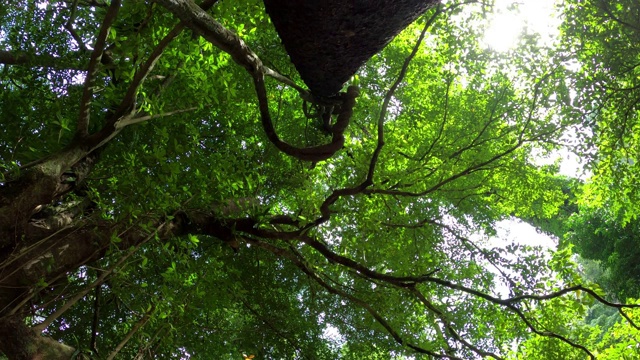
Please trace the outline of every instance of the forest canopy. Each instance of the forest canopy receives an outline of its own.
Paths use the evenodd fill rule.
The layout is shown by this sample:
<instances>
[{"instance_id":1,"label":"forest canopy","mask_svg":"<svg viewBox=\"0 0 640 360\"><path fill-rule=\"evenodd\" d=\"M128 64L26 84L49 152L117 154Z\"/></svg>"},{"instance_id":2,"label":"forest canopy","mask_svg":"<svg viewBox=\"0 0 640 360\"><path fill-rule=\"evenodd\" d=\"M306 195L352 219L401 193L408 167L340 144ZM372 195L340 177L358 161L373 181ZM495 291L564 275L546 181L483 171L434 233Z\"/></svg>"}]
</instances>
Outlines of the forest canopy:
<instances>
[{"instance_id":1,"label":"forest canopy","mask_svg":"<svg viewBox=\"0 0 640 360\"><path fill-rule=\"evenodd\" d=\"M483 41L495 4L484 1L440 1L424 9L385 46L357 68L337 94L311 92L291 60L281 29L275 28L261 0L235 0L71 0L39 1L13 0L0 9L0 359L549 359L618 359L638 357L640 303L639 198L640 8L635 0L559 0L554 10L561 24L552 42L525 28L513 48L498 52ZM583 176L561 174L558 154L582 159ZM351 33L345 30L326 35L339 43L380 30L374 26ZM530 223L539 234L517 233L502 237L502 225ZM552 237L557 246L540 246L542 235ZM322 44L304 44L307 56Z\"/></svg>"}]
</instances>

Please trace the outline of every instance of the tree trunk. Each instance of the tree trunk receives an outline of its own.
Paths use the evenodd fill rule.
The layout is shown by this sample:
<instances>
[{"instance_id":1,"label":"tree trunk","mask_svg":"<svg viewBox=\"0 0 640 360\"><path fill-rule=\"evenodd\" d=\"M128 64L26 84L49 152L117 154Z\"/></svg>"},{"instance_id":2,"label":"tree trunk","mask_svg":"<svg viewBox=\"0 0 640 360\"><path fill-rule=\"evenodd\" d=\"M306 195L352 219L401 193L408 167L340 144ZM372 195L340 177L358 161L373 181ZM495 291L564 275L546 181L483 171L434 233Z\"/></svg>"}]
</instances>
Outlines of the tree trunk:
<instances>
[{"instance_id":1,"label":"tree trunk","mask_svg":"<svg viewBox=\"0 0 640 360\"><path fill-rule=\"evenodd\" d=\"M3 318L0 322L0 348L10 360L70 360L75 352L74 348L58 342L48 337L43 336L37 333L25 325L24 321L18 316Z\"/></svg>"},{"instance_id":2,"label":"tree trunk","mask_svg":"<svg viewBox=\"0 0 640 360\"><path fill-rule=\"evenodd\" d=\"M427 10L439 2L434 0L384 0L347 2L340 0L306 1L274 0L264 0L266 9L285 47L301 77L314 95L324 97L335 95L366 61L385 47L393 38Z\"/></svg>"}]
</instances>

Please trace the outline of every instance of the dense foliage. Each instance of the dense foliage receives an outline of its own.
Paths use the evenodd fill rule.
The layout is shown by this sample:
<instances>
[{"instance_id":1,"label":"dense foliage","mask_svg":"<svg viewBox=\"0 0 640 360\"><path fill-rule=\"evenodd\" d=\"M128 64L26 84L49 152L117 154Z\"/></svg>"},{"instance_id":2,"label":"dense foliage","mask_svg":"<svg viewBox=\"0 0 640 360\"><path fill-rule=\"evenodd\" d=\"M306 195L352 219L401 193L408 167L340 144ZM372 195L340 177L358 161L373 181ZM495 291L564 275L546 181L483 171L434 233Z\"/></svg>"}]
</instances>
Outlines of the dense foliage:
<instances>
[{"instance_id":1,"label":"dense foliage","mask_svg":"<svg viewBox=\"0 0 640 360\"><path fill-rule=\"evenodd\" d=\"M638 107L640 96L638 72L640 49L638 42L640 35L639 7L636 1L622 1L592 0L591 1L567 2L563 30L566 50L579 67L572 77L575 81L575 92L569 116L582 118L583 131L580 131L584 155L590 157L593 176L585 198L593 205L607 207L625 222L638 216L638 148Z\"/></svg>"},{"instance_id":2,"label":"dense foliage","mask_svg":"<svg viewBox=\"0 0 640 360\"><path fill-rule=\"evenodd\" d=\"M508 358L517 359L621 358L638 354L638 288L612 289L587 282L603 280L575 264L570 245L555 251L522 236L496 241L496 224L519 217L560 236L574 228L592 236L605 232L587 216L605 203L621 227L637 215L637 40L637 5L632 2L568 1L563 5L563 37L558 46L542 46L535 34L523 34L516 49L502 54L480 45L488 4L446 2L431 9L364 65L333 104L351 118L348 127L339 129L341 116L328 126L316 113L325 107L305 90L259 0L205 0L198 8L191 0L123 1L86 0L37 2L16 0L0 9L0 353L11 359L111 358L298 359ZM594 176L584 187L558 175L558 166L539 165L538 158L569 145L568 133L577 135L579 146L572 149L587 158ZM573 232L575 247L601 261L626 250L620 237L603 249L598 240Z\"/></svg>"}]
</instances>

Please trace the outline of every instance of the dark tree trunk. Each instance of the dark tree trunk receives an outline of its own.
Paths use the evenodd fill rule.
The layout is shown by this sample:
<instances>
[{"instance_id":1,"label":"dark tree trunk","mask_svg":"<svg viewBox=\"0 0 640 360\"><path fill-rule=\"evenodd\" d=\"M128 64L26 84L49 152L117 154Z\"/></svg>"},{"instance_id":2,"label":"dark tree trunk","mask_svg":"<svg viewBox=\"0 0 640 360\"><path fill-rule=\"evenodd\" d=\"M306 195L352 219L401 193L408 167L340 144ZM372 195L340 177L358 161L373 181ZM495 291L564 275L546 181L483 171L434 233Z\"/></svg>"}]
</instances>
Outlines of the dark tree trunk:
<instances>
[{"instance_id":1,"label":"dark tree trunk","mask_svg":"<svg viewBox=\"0 0 640 360\"><path fill-rule=\"evenodd\" d=\"M67 360L72 359L75 352L74 348L58 342L48 337L43 336L25 325L24 321L19 317L3 318L0 322L0 348L10 360Z\"/></svg>"},{"instance_id":2,"label":"dark tree trunk","mask_svg":"<svg viewBox=\"0 0 640 360\"><path fill-rule=\"evenodd\" d=\"M352 1L334 0L312 1L264 0L266 9L280 36L286 49L302 78L314 95L325 97L331 96L340 91L346 81L369 59L383 48L399 33L429 8L440 1L434 0L362 0Z\"/></svg>"}]
</instances>

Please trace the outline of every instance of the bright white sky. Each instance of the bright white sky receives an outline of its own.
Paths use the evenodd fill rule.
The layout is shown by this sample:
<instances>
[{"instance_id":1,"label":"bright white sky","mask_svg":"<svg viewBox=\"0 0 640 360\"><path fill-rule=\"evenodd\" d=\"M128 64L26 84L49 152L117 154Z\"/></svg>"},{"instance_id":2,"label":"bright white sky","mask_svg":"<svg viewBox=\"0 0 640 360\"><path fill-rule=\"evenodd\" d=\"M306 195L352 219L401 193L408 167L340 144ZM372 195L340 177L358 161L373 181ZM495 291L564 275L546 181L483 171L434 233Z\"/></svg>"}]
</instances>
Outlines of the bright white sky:
<instances>
[{"instance_id":1,"label":"bright white sky","mask_svg":"<svg viewBox=\"0 0 640 360\"><path fill-rule=\"evenodd\" d=\"M494 13L488 16L489 26L482 41L483 45L499 52L506 52L512 50L516 47L520 36L523 32L540 34L543 45L550 45L559 33L560 20L556 15L555 5L558 0L495 0ZM567 151L559 151L547 157L541 157L535 161L541 165L553 164L560 157L560 174L568 176L585 178L588 174L582 174L582 165L574 154Z\"/></svg>"},{"instance_id":2,"label":"bright white sky","mask_svg":"<svg viewBox=\"0 0 640 360\"><path fill-rule=\"evenodd\" d=\"M559 19L555 15L554 7L557 0L522 0L518 1L508 0L495 0L494 12L489 18L490 24L484 38L484 43L489 47L497 51L503 52L512 49L517 43L520 34L524 31L528 33L536 33L540 34L545 42L549 41L558 34Z\"/></svg>"}]
</instances>

